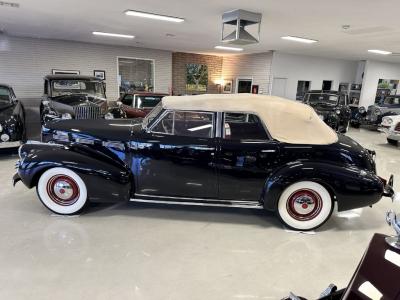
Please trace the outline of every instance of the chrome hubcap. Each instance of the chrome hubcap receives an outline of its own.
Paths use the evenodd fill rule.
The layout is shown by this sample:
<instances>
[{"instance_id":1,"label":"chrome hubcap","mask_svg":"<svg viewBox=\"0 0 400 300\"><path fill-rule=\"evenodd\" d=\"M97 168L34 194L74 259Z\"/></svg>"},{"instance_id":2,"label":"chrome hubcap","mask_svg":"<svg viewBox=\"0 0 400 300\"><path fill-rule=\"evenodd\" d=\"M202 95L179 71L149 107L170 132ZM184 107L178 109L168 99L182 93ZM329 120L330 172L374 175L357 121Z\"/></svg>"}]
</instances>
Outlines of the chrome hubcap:
<instances>
[{"instance_id":1,"label":"chrome hubcap","mask_svg":"<svg viewBox=\"0 0 400 300\"><path fill-rule=\"evenodd\" d=\"M78 200L79 196L79 187L73 178L65 175L55 175L48 181L47 186L47 192L52 201L60 205L64 206L68 206L74 204Z\"/></svg>"},{"instance_id":2,"label":"chrome hubcap","mask_svg":"<svg viewBox=\"0 0 400 300\"><path fill-rule=\"evenodd\" d=\"M312 190L308 189L302 189L294 192L290 196L287 203L287 210L290 216L297 220L302 221L308 221L314 219L320 212L322 208L322 199L318 193Z\"/></svg>"}]
</instances>

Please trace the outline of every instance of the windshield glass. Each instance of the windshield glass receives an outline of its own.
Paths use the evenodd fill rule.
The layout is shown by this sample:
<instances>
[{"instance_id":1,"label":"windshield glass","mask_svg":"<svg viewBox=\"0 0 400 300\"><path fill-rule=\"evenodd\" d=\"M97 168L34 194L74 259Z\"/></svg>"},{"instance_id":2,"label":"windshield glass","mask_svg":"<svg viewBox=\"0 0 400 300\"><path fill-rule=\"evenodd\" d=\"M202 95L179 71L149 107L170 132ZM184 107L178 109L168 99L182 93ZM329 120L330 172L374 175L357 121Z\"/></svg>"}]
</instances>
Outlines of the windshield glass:
<instances>
[{"instance_id":1,"label":"windshield glass","mask_svg":"<svg viewBox=\"0 0 400 300\"><path fill-rule=\"evenodd\" d=\"M105 95L103 83L99 81L81 80L67 79L69 80L56 80L52 81L52 97L56 97L73 94L87 94L102 98L105 98Z\"/></svg>"},{"instance_id":2,"label":"windshield glass","mask_svg":"<svg viewBox=\"0 0 400 300\"><path fill-rule=\"evenodd\" d=\"M0 103L4 104L5 103L9 103L10 101L10 92L8 88L3 86L0 86Z\"/></svg>"},{"instance_id":3,"label":"windshield glass","mask_svg":"<svg viewBox=\"0 0 400 300\"><path fill-rule=\"evenodd\" d=\"M162 96L145 96L139 95L137 96L136 97L136 108L152 108L156 106L161 100L164 97Z\"/></svg>"},{"instance_id":4,"label":"windshield glass","mask_svg":"<svg viewBox=\"0 0 400 300\"><path fill-rule=\"evenodd\" d=\"M142 124L143 128L148 128L148 126L154 119L162 110L162 102L159 102L150 112L144 119Z\"/></svg>"},{"instance_id":5,"label":"windshield glass","mask_svg":"<svg viewBox=\"0 0 400 300\"><path fill-rule=\"evenodd\" d=\"M306 97L306 102L309 104L323 104L336 105L338 102L338 95L326 94L307 94Z\"/></svg>"},{"instance_id":6,"label":"windshield glass","mask_svg":"<svg viewBox=\"0 0 400 300\"><path fill-rule=\"evenodd\" d=\"M386 97L384 101L383 100L383 104L388 105L399 105L400 103L400 98L398 97Z\"/></svg>"}]
</instances>

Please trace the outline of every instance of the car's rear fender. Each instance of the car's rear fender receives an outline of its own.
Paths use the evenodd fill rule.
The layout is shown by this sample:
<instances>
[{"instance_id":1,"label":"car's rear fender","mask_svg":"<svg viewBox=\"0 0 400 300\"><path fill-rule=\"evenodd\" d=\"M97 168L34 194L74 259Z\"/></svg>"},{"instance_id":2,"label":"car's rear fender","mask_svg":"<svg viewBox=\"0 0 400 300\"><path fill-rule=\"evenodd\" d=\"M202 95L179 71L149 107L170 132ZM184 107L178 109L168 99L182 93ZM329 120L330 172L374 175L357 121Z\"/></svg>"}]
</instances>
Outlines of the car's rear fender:
<instances>
[{"instance_id":1,"label":"car's rear fender","mask_svg":"<svg viewBox=\"0 0 400 300\"><path fill-rule=\"evenodd\" d=\"M281 194L286 187L296 182L303 181L313 181L321 184L329 191L333 199L337 202L339 211L363 207L371 205L379 201L383 194L383 183L374 173L365 171L352 166L342 166L329 164L321 162L316 162L294 161L275 171L266 181L262 195L262 199L264 206L267 210L275 211Z\"/></svg>"},{"instance_id":2,"label":"car's rear fender","mask_svg":"<svg viewBox=\"0 0 400 300\"><path fill-rule=\"evenodd\" d=\"M112 202L129 200L132 186L131 174L129 167L125 166L122 162L114 159L99 151L96 151L86 146L76 144L72 145L38 144L27 144L20 147L20 152L21 160L18 167L18 174L22 182L29 188L36 186L41 175L50 168L57 167L62 167L67 168L77 173L83 180L87 186L89 200L95 202Z\"/></svg>"}]
</instances>

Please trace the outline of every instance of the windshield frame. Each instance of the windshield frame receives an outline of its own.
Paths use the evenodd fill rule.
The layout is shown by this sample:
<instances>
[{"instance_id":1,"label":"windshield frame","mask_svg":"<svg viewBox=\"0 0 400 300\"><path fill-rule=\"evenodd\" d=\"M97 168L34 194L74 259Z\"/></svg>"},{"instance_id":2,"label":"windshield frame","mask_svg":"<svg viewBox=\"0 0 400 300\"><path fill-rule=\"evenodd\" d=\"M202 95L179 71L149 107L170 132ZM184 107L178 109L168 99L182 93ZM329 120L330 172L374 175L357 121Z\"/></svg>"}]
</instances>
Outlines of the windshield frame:
<instances>
[{"instance_id":1,"label":"windshield frame","mask_svg":"<svg viewBox=\"0 0 400 300\"><path fill-rule=\"evenodd\" d=\"M162 105L162 101L160 101L144 118L142 124L142 128L146 130L150 128L152 123L157 120L159 115L163 113L164 109Z\"/></svg>"},{"instance_id":2,"label":"windshield frame","mask_svg":"<svg viewBox=\"0 0 400 300\"><path fill-rule=\"evenodd\" d=\"M70 78L72 79L54 79L50 81L50 88L49 86L50 97L59 97L67 96L72 94L76 94L91 95L97 97L97 98L106 99L105 88L104 81L85 79L74 79ZM91 91L94 93L89 93L88 90L76 89L76 92L73 92L73 89L67 90L66 88L65 90L61 89L61 91L69 91L71 92L60 93L56 96L55 91L54 84L61 81L69 81L82 82L86 84L87 82L95 84L97 84L100 86L100 90L97 94L95 91ZM82 92L82 91L86 91L87 92Z\"/></svg>"},{"instance_id":3,"label":"windshield frame","mask_svg":"<svg viewBox=\"0 0 400 300\"><path fill-rule=\"evenodd\" d=\"M0 103L5 104L7 103L8 104L12 102L13 98L14 98L12 93L9 87L7 86L5 86L1 85L0 88L1 89L7 90L8 91L8 95L9 99L7 100L0 99Z\"/></svg>"},{"instance_id":4,"label":"windshield frame","mask_svg":"<svg viewBox=\"0 0 400 300\"><path fill-rule=\"evenodd\" d=\"M305 97L306 98L305 101L307 104L321 104L335 105L335 106L339 104L340 102L340 95L336 94L326 93L307 93ZM337 97L335 103L332 102L334 101L328 100L324 100L314 101L310 102L310 96L313 95L321 95L319 96L325 95Z\"/></svg>"}]
</instances>

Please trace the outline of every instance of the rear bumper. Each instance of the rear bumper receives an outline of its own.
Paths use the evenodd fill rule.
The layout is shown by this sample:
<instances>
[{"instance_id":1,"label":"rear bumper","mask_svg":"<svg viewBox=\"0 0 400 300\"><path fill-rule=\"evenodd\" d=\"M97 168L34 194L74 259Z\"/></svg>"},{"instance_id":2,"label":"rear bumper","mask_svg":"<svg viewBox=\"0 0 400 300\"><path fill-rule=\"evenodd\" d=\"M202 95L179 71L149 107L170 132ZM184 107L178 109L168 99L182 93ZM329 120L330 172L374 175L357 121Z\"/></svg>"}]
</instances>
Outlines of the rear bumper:
<instances>
[{"instance_id":1,"label":"rear bumper","mask_svg":"<svg viewBox=\"0 0 400 300\"><path fill-rule=\"evenodd\" d=\"M0 142L0 149L10 148L14 148L18 147L23 143L20 141L11 141L7 142Z\"/></svg>"}]
</instances>

